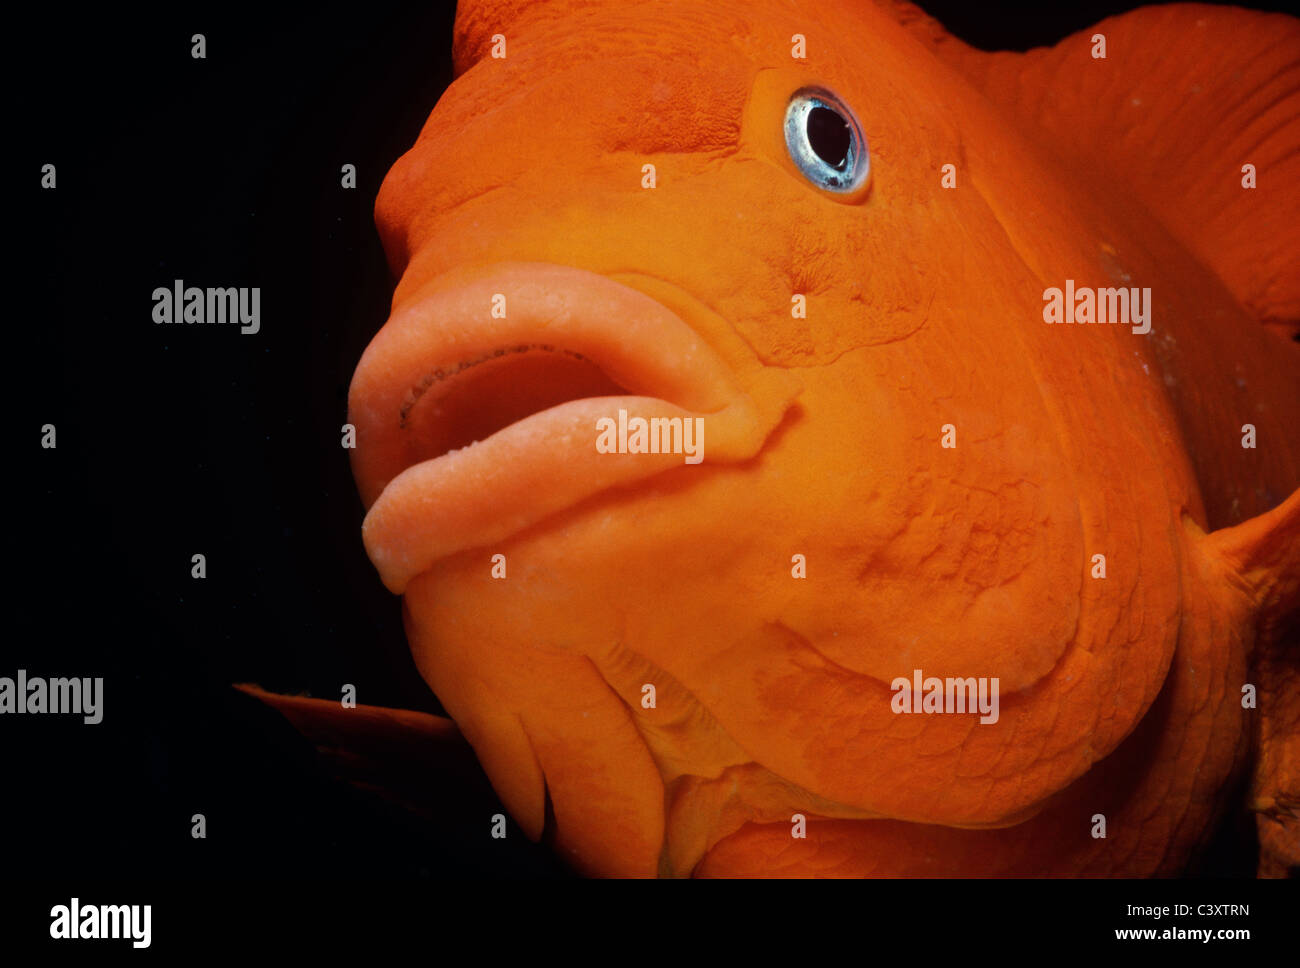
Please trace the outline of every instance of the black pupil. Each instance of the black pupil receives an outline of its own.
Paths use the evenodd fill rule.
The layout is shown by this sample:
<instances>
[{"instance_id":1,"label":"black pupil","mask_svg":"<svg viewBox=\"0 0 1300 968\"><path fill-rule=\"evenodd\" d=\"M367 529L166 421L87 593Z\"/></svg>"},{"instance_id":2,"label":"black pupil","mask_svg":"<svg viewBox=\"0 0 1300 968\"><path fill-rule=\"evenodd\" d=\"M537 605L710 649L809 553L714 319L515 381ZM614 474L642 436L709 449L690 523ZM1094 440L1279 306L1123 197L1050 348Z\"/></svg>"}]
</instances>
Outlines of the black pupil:
<instances>
[{"instance_id":1,"label":"black pupil","mask_svg":"<svg viewBox=\"0 0 1300 968\"><path fill-rule=\"evenodd\" d=\"M846 163L851 143L850 129L844 118L833 110L825 107L814 107L809 113L807 120L807 135L809 144L815 153L829 165L837 169L842 169Z\"/></svg>"}]
</instances>

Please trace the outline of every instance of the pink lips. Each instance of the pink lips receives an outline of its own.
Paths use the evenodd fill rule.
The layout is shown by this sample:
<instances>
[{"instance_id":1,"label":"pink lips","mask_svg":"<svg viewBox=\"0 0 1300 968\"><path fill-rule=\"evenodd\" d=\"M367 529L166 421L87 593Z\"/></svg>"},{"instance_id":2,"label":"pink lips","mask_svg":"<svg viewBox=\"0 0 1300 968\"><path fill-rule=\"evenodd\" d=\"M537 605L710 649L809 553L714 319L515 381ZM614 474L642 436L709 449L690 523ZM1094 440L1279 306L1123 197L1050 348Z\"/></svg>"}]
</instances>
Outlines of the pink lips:
<instances>
[{"instance_id":1,"label":"pink lips","mask_svg":"<svg viewBox=\"0 0 1300 968\"><path fill-rule=\"evenodd\" d=\"M703 418L703 464L742 461L755 455L798 391L796 382L782 371L762 370L750 378L747 392L732 369L677 315L645 294L592 272L544 263L506 263L440 277L418 298L397 310L367 348L352 379L348 415L358 431L352 466L368 512L363 527L364 546L388 588L397 593L440 558L477 545L500 540L604 490L684 465L682 453L602 453L596 447L598 419L617 418L620 408L635 418ZM604 385L622 387L628 394L573 399L530 414L459 450L431 454L428 428L440 431L441 407L409 420L431 384L454 398L461 375L480 362L527 349L563 355L603 375ZM505 296L505 318L491 314L496 296Z\"/></svg>"}]
</instances>

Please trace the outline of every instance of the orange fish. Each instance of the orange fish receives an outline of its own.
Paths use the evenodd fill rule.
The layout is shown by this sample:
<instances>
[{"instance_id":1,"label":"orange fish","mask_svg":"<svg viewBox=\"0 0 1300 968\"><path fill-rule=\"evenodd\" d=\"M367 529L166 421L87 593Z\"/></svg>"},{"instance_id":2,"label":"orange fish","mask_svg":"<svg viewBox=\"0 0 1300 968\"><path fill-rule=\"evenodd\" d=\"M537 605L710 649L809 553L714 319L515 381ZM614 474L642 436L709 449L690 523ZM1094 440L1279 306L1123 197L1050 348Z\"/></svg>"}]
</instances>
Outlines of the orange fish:
<instances>
[{"instance_id":1,"label":"orange fish","mask_svg":"<svg viewBox=\"0 0 1300 968\"><path fill-rule=\"evenodd\" d=\"M1182 871L1242 790L1259 823L1262 874L1300 864L1300 655L1293 623L1300 586L1300 271L1300 25L1290 17L1192 5L1141 9L1024 55L972 50L907 3L698 0L469 0L456 14L454 81L380 190L375 216L397 283L390 317L357 366L348 401L366 548L387 588L400 595L416 665L468 741L518 828L592 875L1173 874Z\"/></svg>"}]
</instances>

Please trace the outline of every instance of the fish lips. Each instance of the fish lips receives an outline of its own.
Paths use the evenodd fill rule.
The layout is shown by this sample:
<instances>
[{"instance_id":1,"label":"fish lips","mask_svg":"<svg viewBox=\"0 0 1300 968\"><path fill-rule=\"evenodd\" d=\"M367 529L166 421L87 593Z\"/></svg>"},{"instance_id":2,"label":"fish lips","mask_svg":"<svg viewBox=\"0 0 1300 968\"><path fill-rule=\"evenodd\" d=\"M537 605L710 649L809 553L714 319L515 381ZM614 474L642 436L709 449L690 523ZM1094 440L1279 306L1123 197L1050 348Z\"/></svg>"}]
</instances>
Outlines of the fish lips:
<instances>
[{"instance_id":1,"label":"fish lips","mask_svg":"<svg viewBox=\"0 0 1300 968\"><path fill-rule=\"evenodd\" d=\"M396 594L440 559L469 548L500 541L605 490L645 479L674 467L740 462L755 457L801 388L788 372L761 366L752 356L743 377L681 317L643 292L593 272L550 263L501 263L440 275L397 309L368 346L353 376L349 394L349 420L357 430L352 467L367 512L362 529L366 550L386 586ZM409 418L431 386L450 377L446 393L456 394L455 376L482 361L527 349L557 351L592 364L628 394L574 399L530 414L461 449L433 455ZM650 453L613 452L597 445L603 420L618 422L622 410L627 418L695 420L703 432L698 464L681 451Z\"/></svg>"}]
</instances>

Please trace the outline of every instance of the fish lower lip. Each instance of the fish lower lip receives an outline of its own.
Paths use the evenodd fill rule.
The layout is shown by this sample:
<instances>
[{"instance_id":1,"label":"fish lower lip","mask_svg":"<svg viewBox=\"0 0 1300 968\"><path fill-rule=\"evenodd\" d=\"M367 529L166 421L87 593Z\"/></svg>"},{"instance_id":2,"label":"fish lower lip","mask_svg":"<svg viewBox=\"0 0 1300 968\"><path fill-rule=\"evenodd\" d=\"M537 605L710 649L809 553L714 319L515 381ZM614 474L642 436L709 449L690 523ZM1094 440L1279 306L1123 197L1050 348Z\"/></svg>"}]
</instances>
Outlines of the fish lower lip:
<instances>
[{"instance_id":1,"label":"fish lower lip","mask_svg":"<svg viewBox=\"0 0 1300 968\"><path fill-rule=\"evenodd\" d=\"M754 456L795 395L779 371L767 379L785 392L760 393L761 406L722 360L685 321L649 296L598 274L556 264L508 263L441 276L395 313L363 354L349 390L349 419L357 429L352 468L368 511L362 530L365 547L388 589L398 593L437 560L467 548L501 540L608 488L646 478L685 463L683 450L655 453L604 453L597 448L598 420L620 416L696 420L703 430L701 454L704 463L733 462ZM627 394L572 399L524 416L464 448L432 456L408 418L433 380L450 376L447 394L455 399L457 373L511 349L556 351L592 363ZM505 316L497 319L491 308L504 296Z\"/></svg>"}]
</instances>

